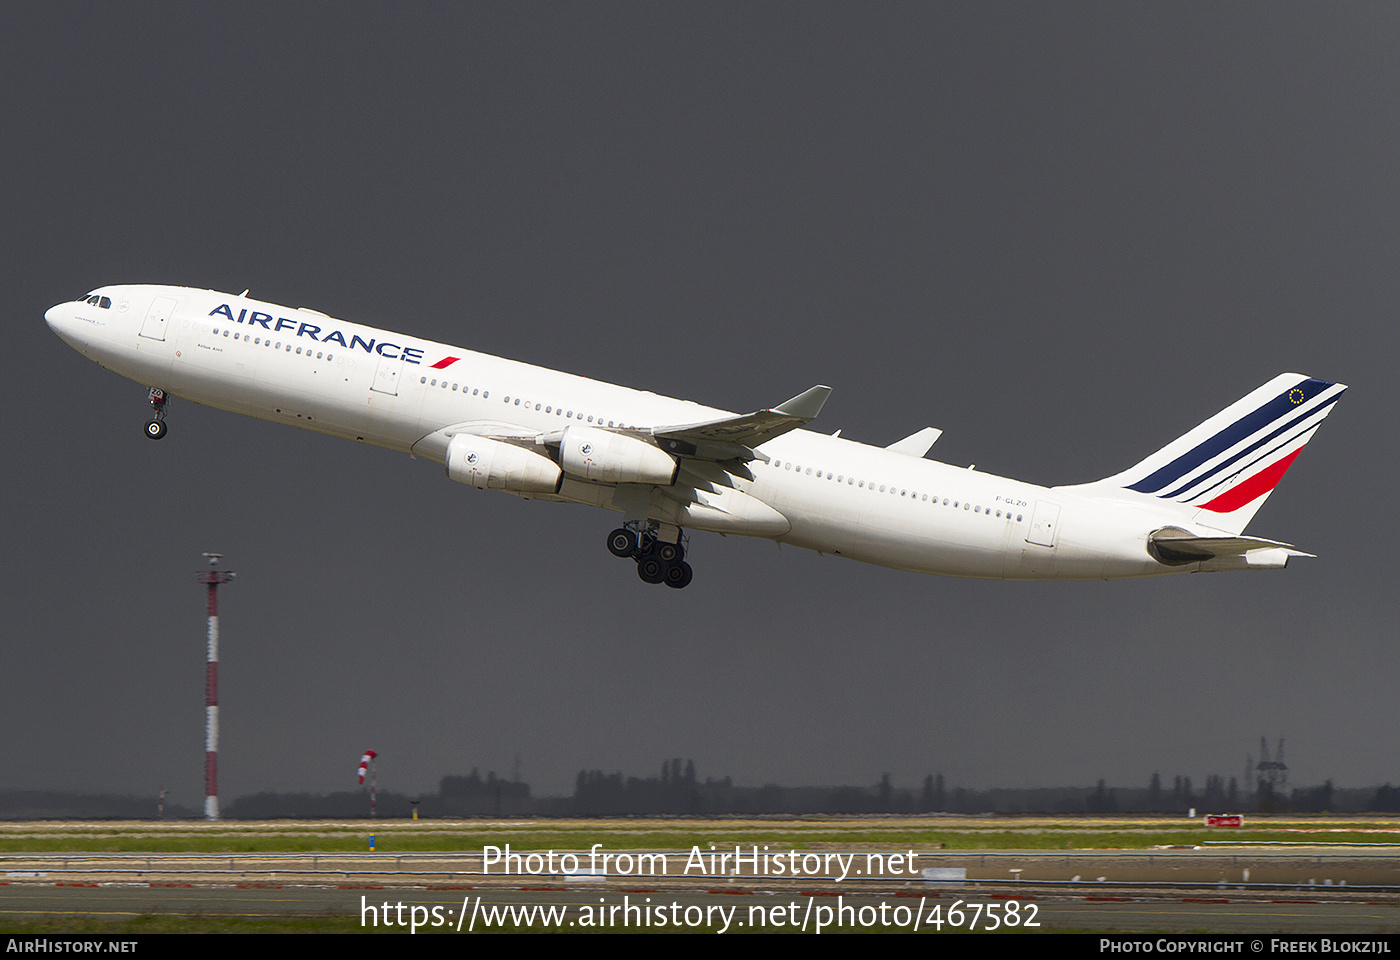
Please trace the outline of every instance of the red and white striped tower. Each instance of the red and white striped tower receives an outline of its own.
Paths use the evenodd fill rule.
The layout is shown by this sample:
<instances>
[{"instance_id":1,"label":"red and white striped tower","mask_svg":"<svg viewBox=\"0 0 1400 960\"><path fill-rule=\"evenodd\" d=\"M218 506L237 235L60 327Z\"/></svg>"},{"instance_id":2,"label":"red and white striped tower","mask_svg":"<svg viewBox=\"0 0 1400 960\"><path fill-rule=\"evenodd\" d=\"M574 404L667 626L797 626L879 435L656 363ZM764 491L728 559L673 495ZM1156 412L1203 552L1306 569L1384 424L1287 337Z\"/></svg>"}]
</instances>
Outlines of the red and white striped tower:
<instances>
[{"instance_id":1,"label":"red and white striped tower","mask_svg":"<svg viewBox=\"0 0 1400 960\"><path fill-rule=\"evenodd\" d=\"M222 554L203 553L211 568L196 575L198 581L207 585L206 695L205 750L205 816L207 820L219 820L217 780L218 721L217 674L219 629L217 601L217 587L234 579L235 573L216 569Z\"/></svg>"}]
</instances>

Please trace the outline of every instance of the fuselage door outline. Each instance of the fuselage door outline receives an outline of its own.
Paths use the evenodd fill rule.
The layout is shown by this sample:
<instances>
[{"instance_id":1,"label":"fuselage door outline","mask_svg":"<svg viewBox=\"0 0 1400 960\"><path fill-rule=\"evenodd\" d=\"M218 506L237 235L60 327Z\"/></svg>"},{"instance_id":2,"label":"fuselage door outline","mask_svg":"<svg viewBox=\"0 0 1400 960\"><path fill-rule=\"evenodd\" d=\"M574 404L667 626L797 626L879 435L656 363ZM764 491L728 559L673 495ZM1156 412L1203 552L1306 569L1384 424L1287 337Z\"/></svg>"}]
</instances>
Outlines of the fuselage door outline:
<instances>
[{"instance_id":1,"label":"fuselage door outline","mask_svg":"<svg viewBox=\"0 0 1400 960\"><path fill-rule=\"evenodd\" d=\"M164 341L167 321L173 313L178 303L175 298L161 296L155 298L144 320L140 332L140 336L159 341Z\"/></svg>"}]
</instances>

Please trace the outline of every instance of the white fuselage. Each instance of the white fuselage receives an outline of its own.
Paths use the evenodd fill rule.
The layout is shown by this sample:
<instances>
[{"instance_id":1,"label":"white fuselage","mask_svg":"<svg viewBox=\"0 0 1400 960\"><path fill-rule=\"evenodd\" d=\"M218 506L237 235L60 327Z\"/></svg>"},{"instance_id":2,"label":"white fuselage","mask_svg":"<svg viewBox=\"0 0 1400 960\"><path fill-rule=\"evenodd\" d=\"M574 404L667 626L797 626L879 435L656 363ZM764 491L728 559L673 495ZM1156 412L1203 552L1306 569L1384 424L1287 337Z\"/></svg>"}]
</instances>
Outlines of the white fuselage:
<instances>
[{"instance_id":1,"label":"white fuselage","mask_svg":"<svg viewBox=\"0 0 1400 960\"><path fill-rule=\"evenodd\" d=\"M179 287L120 285L93 291L111 299L108 308L80 301L55 307L45 316L60 337L89 358L130 379L201 404L442 461L454 425L469 425L472 432L521 438L554 434L575 423L644 431L729 417L725 411L373 328L229 294ZM684 462L676 486L644 490L650 518L684 527L756 536L888 567L952 576L1012 579L1088 579L1134 577L1194 570L1198 565L1166 566L1147 553L1149 533L1187 515L1172 506L1042 487L810 431L795 430L760 445L762 458L712 484L717 464ZM556 495L533 496L623 510L618 487L566 475Z\"/></svg>"}]
</instances>

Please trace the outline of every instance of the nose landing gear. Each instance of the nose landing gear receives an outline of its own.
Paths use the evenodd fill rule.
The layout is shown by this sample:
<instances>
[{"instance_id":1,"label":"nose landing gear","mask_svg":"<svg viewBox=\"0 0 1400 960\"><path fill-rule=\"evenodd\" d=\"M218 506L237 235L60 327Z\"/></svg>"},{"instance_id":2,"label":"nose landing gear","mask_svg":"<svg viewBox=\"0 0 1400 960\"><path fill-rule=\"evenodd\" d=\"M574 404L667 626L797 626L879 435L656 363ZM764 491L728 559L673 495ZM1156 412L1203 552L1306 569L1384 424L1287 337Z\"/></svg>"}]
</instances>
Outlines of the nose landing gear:
<instances>
[{"instance_id":1,"label":"nose landing gear","mask_svg":"<svg viewBox=\"0 0 1400 960\"><path fill-rule=\"evenodd\" d=\"M149 390L148 399L153 411L153 418L145 423L145 433L148 438L155 440L160 440L166 435L167 427L164 421L165 408L168 398L163 390L154 387Z\"/></svg>"},{"instance_id":2,"label":"nose landing gear","mask_svg":"<svg viewBox=\"0 0 1400 960\"><path fill-rule=\"evenodd\" d=\"M609 533L608 548L615 557L635 559L638 575L644 582L656 584L663 583L672 588L681 589L688 585L693 577L693 569L684 559L686 551L684 533L675 527L677 539L673 542L664 542L658 539L658 526L654 524L629 523Z\"/></svg>"}]
</instances>

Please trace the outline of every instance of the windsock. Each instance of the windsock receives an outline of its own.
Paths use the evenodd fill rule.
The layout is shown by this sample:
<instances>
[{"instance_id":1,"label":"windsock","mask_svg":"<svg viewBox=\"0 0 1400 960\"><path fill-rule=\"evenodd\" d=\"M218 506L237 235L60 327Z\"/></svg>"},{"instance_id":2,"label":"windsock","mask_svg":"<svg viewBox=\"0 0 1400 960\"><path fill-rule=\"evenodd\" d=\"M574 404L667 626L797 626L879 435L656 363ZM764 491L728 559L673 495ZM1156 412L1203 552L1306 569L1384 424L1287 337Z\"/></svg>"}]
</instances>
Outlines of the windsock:
<instances>
[{"instance_id":1,"label":"windsock","mask_svg":"<svg viewBox=\"0 0 1400 960\"><path fill-rule=\"evenodd\" d=\"M359 762L358 771L358 783L362 785L365 781L368 765L378 754L373 750L367 750L362 756Z\"/></svg>"}]
</instances>

